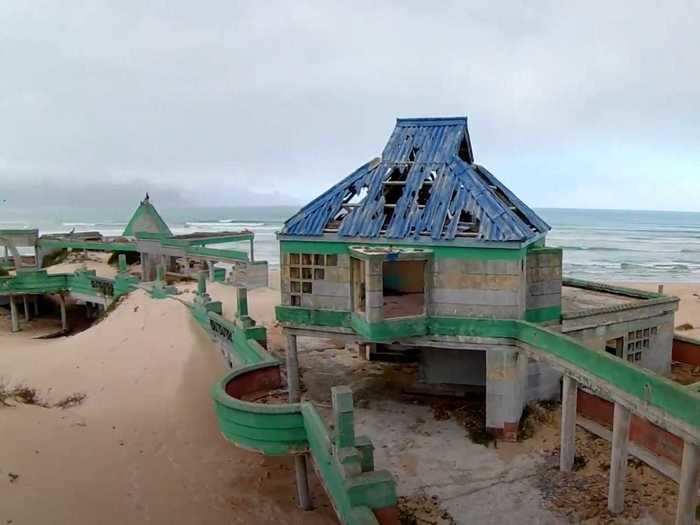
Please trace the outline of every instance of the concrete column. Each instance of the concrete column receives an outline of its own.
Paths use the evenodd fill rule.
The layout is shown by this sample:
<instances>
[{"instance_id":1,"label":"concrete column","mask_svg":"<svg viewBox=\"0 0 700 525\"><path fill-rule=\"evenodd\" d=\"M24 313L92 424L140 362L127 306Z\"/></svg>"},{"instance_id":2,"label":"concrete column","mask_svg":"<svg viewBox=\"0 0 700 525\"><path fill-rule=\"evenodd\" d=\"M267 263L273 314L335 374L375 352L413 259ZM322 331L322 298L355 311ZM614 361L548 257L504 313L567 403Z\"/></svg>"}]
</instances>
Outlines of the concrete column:
<instances>
[{"instance_id":1,"label":"concrete column","mask_svg":"<svg viewBox=\"0 0 700 525\"><path fill-rule=\"evenodd\" d=\"M525 403L525 382L527 378L527 358L524 353L507 348L500 349L492 348L485 351L486 365L486 428L506 440L512 441L516 440L519 423Z\"/></svg>"},{"instance_id":2,"label":"concrete column","mask_svg":"<svg viewBox=\"0 0 700 525\"><path fill-rule=\"evenodd\" d=\"M675 525L695 525L696 521L696 509L698 505L698 488L700 484L700 447L686 441L684 444L681 469L681 476L679 486L679 492L676 518Z\"/></svg>"},{"instance_id":3,"label":"concrete column","mask_svg":"<svg viewBox=\"0 0 700 525\"><path fill-rule=\"evenodd\" d=\"M214 283L215 275L214 261L210 261L208 262L209 274L209 280Z\"/></svg>"},{"instance_id":4,"label":"concrete column","mask_svg":"<svg viewBox=\"0 0 700 525\"><path fill-rule=\"evenodd\" d=\"M34 315L37 316L39 315L39 309L38 296L34 296L33 300L34 310Z\"/></svg>"},{"instance_id":5,"label":"concrete column","mask_svg":"<svg viewBox=\"0 0 700 525\"><path fill-rule=\"evenodd\" d=\"M287 341L286 364L289 401L291 403L295 403L300 401L300 387L297 343L297 335L287 335Z\"/></svg>"},{"instance_id":6,"label":"concrete column","mask_svg":"<svg viewBox=\"0 0 700 525\"><path fill-rule=\"evenodd\" d=\"M577 402L577 382L569 376L563 376L561 425L560 438L561 442L560 447L560 470L564 472L572 472L576 449L575 445Z\"/></svg>"},{"instance_id":7,"label":"concrete column","mask_svg":"<svg viewBox=\"0 0 700 525\"><path fill-rule=\"evenodd\" d=\"M287 342L286 362L289 403L295 403L300 401L300 385L297 346L297 335L287 335ZM306 455L296 455L295 459L298 505L304 510L309 510L312 508L308 481L308 476L306 460Z\"/></svg>"},{"instance_id":8,"label":"concrete column","mask_svg":"<svg viewBox=\"0 0 700 525\"><path fill-rule=\"evenodd\" d=\"M608 501L608 509L612 514L617 514L623 511L624 507L624 493L627 463L629 434L631 418L631 411L620 404L615 402L614 409L612 447L609 478Z\"/></svg>"},{"instance_id":9,"label":"concrete column","mask_svg":"<svg viewBox=\"0 0 700 525\"><path fill-rule=\"evenodd\" d=\"M250 261L253 262L254 260L254 239L251 239L250 242Z\"/></svg>"},{"instance_id":10,"label":"concrete column","mask_svg":"<svg viewBox=\"0 0 700 525\"><path fill-rule=\"evenodd\" d=\"M200 271L197 275L197 293L198 295L202 295L206 294L207 289L206 280L206 273L202 271Z\"/></svg>"},{"instance_id":11,"label":"concrete column","mask_svg":"<svg viewBox=\"0 0 700 525\"><path fill-rule=\"evenodd\" d=\"M63 332L68 330L65 300L63 294L59 294L58 297L60 308L60 312L62 327Z\"/></svg>"},{"instance_id":12,"label":"concrete column","mask_svg":"<svg viewBox=\"0 0 700 525\"><path fill-rule=\"evenodd\" d=\"M149 255L146 253L141 253L141 261L142 281L147 282L149 281L149 273L148 269L149 265Z\"/></svg>"},{"instance_id":13,"label":"concrete column","mask_svg":"<svg viewBox=\"0 0 700 525\"><path fill-rule=\"evenodd\" d=\"M20 330L19 323L18 313L16 304L16 300L14 295L10 295L11 322L12 329L11 327L12 332L17 332Z\"/></svg>"},{"instance_id":14,"label":"concrete column","mask_svg":"<svg viewBox=\"0 0 700 525\"><path fill-rule=\"evenodd\" d=\"M236 290L236 296L237 310L236 317L241 319L248 318L249 314L248 310L247 293L247 288L239 287Z\"/></svg>"},{"instance_id":15,"label":"concrete column","mask_svg":"<svg viewBox=\"0 0 700 525\"><path fill-rule=\"evenodd\" d=\"M126 255L122 253L121 252L118 256L118 265L119 273L126 273L127 271Z\"/></svg>"},{"instance_id":16,"label":"concrete column","mask_svg":"<svg viewBox=\"0 0 700 525\"><path fill-rule=\"evenodd\" d=\"M24 314L25 320L27 323L30 319L28 300L26 295L23 296L23 300Z\"/></svg>"},{"instance_id":17,"label":"concrete column","mask_svg":"<svg viewBox=\"0 0 700 525\"><path fill-rule=\"evenodd\" d=\"M184 257L184 267L183 269L184 275L189 276L191 275L190 262L189 258L188 257Z\"/></svg>"}]
</instances>

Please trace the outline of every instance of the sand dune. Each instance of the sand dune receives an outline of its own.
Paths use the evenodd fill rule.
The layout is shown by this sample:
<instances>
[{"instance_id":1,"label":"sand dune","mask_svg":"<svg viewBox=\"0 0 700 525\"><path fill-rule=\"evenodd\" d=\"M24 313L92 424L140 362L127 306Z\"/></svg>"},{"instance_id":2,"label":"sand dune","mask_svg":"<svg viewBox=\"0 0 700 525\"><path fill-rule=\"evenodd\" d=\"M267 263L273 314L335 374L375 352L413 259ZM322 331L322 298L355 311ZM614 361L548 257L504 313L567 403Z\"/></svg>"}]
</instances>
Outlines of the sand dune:
<instances>
[{"instance_id":1,"label":"sand dune","mask_svg":"<svg viewBox=\"0 0 700 525\"><path fill-rule=\"evenodd\" d=\"M81 392L88 396L80 406L66 409L21 405L0 409L0 523L27 524L70 523L334 523L333 514L326 504L310 514L295 509L293 475L289 459L268 459L235 448L220 437L209 396L210 385L225 372L218 352L181 303L173 300L152 300L141 291L131 294L106 320L73 337L49 340L20 339L10 334L0 334L0 377L8 384L24 383L38 389L43 398L53 403L72 393Z\"/></svg>"}]
</instances>

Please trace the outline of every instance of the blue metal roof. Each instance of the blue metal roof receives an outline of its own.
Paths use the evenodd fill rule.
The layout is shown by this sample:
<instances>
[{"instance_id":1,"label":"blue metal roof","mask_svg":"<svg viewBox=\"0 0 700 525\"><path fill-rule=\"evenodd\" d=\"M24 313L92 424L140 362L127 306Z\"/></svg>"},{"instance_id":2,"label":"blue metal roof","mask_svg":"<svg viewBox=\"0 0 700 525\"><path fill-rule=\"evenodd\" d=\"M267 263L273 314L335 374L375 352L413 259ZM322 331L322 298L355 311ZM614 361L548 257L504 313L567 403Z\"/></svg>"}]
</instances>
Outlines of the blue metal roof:
<instances>
[{"instance_id":1,"label":"blue metal roof","mask_svg":"<svg viewBox=\"0 0 700 525\"><path fill-rule=\"evenodd\" d=\"M452 240L456 238L469 238L492 241L526 241L551 229L548 225L489 172L474 162L466 117L432 118L399 119L379 159L367 163L307 205L284 224L282 235L317 236L332 234L347 238L368 238Z\"/></svg>"}]
</instances>

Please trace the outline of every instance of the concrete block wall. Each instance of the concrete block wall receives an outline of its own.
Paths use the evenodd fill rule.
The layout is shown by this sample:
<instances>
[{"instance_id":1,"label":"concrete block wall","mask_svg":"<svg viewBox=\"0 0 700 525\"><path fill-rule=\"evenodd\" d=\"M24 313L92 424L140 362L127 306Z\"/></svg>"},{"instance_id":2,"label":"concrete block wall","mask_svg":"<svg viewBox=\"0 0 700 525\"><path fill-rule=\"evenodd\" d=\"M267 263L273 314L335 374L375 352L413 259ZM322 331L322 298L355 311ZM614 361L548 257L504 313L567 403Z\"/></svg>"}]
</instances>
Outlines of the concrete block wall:
<instances>
[{"instance_id":1,"label":"concrete block wall","mask_svg":"<svg viewBox=\"0 0 700 525\"><path fill-rule=\"evenodd\" d=\"M351 288L350 257L346 254L337 254L336 259L336 265L316 266L312 267L311 278L307 280L301 279L302 282L311 282L311 293L301 293L301 306L307 308L347 311L351 310ZM292 306L292 295L289 257L290 253L283 253L281 260L281 271L280 280L282 305ZM323 269L323 279L315 278L314 268Z\"/></svg>"},{"instance_id":2,"label":"concrete block wall","mask_svg":"<svg viewBox=\"0 0 700 525\"><path fill-rule=\"evenodd\" d=\"M553 248L537 248L529 251L526 260L526 310L533 310L544 308L561 307L562 267L562 250Z\"/></svg>"},{"instance_id":3,"label":"concrete block wall","mask_svg":"<svg viewBox=\"0 0 700 525\"><path fill-rule=\"evenodd\" d=\"M512 348L494 349L486 350L486 428L500 435L505 439L516 440L519 423L526 400L528 368L528 358L524 353Z\"/></svg>"},{"instance_id":4,"label":"concrete block wall","mask_svg":"<svg viewBox=\"0 0 700 525\"><path fill-rule=\"evenodd\" d=\"M524 283L524 260L477 260L454 258L435 258L428 272L429 281L427 302L429 315L436 316L481 317L507 319L518 319L523 317L525 306L523 297Z\"/></svg>"},{"instance_id":5,"label":"concrete block wall","mask_svg":"<svg viewBox=\"0 0 700 525\"><path fill-rule=\"evenodd\" d=\"M664 313L661 306L650 306L643 309L625 310L593 315L585 327L586 319L576 319L577 324L584 325L577 329L570 328L565 321L562 332L580 341L587 346L605 352L606 341L623 337L625 352L629 342L628 333L647 329L656 328L656 335L650 337L650 346L642 351L642 360L634 363L658 373L663 374L670 372L671 366L674 331L674 314L670 312Z\"/></svg>"},{"instance_id":6,"label":"concrete block wall","mask_svg":"<svg viewBox=\"0 0 700 525\"><path fill-rule=\"evenodd\" d=\"M525 401L555 400L559 398L561 393L561 387L560 383L562 374L550 366L543 362L537 361L530 359L527 365L527 376L525 396Z\"/></svg>"}]
</instances>

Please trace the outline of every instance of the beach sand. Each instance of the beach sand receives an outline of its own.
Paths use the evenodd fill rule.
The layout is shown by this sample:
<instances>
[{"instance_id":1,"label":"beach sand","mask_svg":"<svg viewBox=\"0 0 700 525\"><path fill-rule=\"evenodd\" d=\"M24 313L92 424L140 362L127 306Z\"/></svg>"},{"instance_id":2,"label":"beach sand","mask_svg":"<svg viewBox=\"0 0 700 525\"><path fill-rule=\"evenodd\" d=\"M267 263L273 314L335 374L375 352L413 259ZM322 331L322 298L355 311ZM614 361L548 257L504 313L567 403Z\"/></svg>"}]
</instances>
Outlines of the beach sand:
<instances>
[{"instance_id":1,"label":"beach sand","mask_svg":"<svg viewBox=\"0 0 700 525\"><path fill-rule=\"evenodd\" d=\"M677 330L677 333L690 337L700 338L700 283L665 283L663 293L667 295L677 296L680 300L679 309L675 316L675 326L678 327L685 324L693 326L693 329ZM623 286L656 292L658 288L658 284L652 283L617 283Z\"/></svg>"},{"instance_id":2,"label":"beach sand","mask_svg":"<svg viewBox=\"0 0 700 525\"><path fill-rule=\"evenodd\" d=\"M99 523L258 523L336 523L335 515L316 480L312 489L317 508L310 513L296 509L294 477L291 458L266 458L234 447L220 436L209 393L212 384L226 372L219 352L178 300L153 300L139 290L126 298L108 317L87 330L69 337L43 340L33 339L31 330L10 335L7 316L0 319L0 383L11 386L21 384L36 388L42 400L52 405L77 392L87 396L80 405L66 409L19 404L0 408L0 524ZM268 328L273 350L282 346L281 332L274 322L274 306L279 303L279 274L270 273L271 288L249 291L250 315ZM667 284L664 291L682 298L676 324L687 323L700 327L700 284ZM226 317L235 315L235 289L214 282L207 289L214 299L223 301ZM111 269L103 261L88 261L88 265L107 277ZM71 271L82 263L64 263L51 271ZM194 291L195 283L181 283L179 289ZM639 288L655 290L657 285L639 284ZM388 450L378 454L378 461L383 462ZM58 325L58 321L42 320L38 323ZM700 328L685 333L700 336Z\"/></svg>"},{"instance_id":3,"label":"beach sand","mask_svg":"<svg viewBox=\"0 0 700 525\"><path fill-rule=\"evenodd\" d=\"M19 404L0 408L0 523L26 524L81 523L189 523L334 523L334 515L318 486L313 488L319 508L306 514L296 508L291 458L266 458L234 447L220 436L209 393L212 384L226 372L218 351L179 301L150 299L141 290L131 294L107 318L87 330L71 337L37 340L0 330L0 377L7 386L22 384L36 388L41 399L51 405L76 392L87 396L79 406L66 409Z\"/></svg>"}]
</instances>

